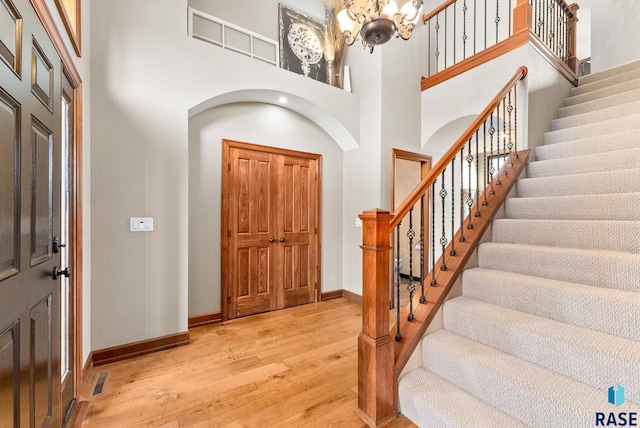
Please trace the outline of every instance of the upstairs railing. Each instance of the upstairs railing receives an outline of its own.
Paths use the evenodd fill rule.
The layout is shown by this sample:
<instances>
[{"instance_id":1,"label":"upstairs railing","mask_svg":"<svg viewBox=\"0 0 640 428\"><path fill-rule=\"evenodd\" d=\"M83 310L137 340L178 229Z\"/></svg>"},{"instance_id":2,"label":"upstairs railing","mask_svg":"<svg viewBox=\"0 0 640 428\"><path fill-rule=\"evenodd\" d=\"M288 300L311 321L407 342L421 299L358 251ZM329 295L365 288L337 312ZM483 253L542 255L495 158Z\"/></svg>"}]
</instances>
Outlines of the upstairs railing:
<instances>
[{"instance_id":1,"label":"upstairs railing","mask_svg":"<svg viewBox=\"0 0 640 428\"><path fill-rule=\"evenodd\" d=\"M530 42L561 63L575 75L577 71L576 42L577 4L568 5L564 0L449 0L422 17L428 33L427 72L422 84L423 90Z\"/></svg>"},{"instance_id":2,"label":"upstairs railing","mask_svg":"<svg viewBox=\"0 0 640 428\"><path fill-rule=\"evenodd\" d=\"M393 214L379 210L364 212L360 217L363 221L363 330L359 337L359 362L358 403L360 416L373 427L395 417L397 378L458 276L527 160L529 151L518 149L518 84L527 74L527 67L520 67L516 73ZM399 304L395 313L396 326L391 330L389 305L392 259L398 260L398 247L393 248L392 238L400 245L400 224L408 221L408 245L412 248L418 243L421 249L419 283L414 282L414 262L410 255L408 284L400 283L400 275L395 275L395 293L398 298L406 286L410 304L402 309Z\"/></svg>"}]
</instances>

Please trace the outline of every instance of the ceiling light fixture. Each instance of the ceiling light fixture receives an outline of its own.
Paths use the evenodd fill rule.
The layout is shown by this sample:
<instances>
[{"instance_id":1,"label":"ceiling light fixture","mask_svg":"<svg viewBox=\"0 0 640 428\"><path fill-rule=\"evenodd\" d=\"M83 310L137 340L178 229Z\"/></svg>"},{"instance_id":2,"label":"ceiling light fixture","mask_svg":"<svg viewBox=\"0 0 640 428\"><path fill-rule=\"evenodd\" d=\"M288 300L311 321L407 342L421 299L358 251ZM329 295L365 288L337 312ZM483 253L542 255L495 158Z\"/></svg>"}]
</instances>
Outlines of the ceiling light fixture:
<instances>
[{"instance_id":1,"label":"ceiling light fixture","mask_svg":"<svg viewBox=\"0 0 640 428\"><path fill-rule=\"evenodd\" d=\"M423 7L423 0L409 0L399 11L395 0L367 0L359 11L355 10L355 0L344 0L345 8L336 15L346 44L351 46L360 35L363 45L372 52L375 46L383 44L390 40L394 34L405 40L409 39L418 20Z\"/></svg>"}]
</instances>

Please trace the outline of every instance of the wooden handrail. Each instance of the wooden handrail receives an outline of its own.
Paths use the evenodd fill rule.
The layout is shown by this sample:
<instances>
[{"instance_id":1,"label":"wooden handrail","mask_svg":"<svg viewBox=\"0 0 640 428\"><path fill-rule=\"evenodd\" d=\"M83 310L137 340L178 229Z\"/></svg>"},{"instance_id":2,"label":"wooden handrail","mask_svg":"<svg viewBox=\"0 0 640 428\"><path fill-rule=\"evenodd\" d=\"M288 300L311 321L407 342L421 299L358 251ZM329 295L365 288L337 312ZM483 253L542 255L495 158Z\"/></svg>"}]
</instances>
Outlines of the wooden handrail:
<instances>
[{"instance_id":1,"label":"wooden handrail","mask_svg":"<svg viewBox=\"0 0 640 428\"><path fill-rule=\"evenodd\" d=\"M425 24L432 18L439 13L455 2L457 0L449 0L434 9L430 12L426 14L423 15L422 19Z\"/></svg>"},{"instance_id":2,"label":"wooden handrail","mask_svg":"<svg viewBox=\"0 0 640 428\"><path fill-rule=\"evenodd\" d=\"M430 172L412 192L408 196L393 214L393 218L390 223L390 229L394 229L415 205L447 167L472 137L478 129L498 106L504 97L518 81L524 79L528 72L526 66L520 66L514 75L486 107L469 126L465 131L436 164Z\"/></svg>"}]
</instances>

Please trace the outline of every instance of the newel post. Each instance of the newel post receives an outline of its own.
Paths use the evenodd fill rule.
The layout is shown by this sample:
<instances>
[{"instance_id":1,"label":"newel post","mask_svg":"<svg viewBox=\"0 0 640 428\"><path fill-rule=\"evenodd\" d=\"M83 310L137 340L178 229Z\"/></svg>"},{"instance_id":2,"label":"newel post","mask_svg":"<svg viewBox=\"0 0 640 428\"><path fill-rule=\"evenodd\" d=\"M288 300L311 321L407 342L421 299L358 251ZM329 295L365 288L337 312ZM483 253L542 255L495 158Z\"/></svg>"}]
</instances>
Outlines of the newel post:
<instances>
[{"instance_id":1,"label":"newel post","mask_svg":"<svg viewBox=\"0 0 640 428\"><path fill-rule=\"evenodd\" d=\"M577 21L578 23L577 12L580 6L575 3L569 6L572 16L569 21L568 25L569 31L569 44L568 49L569 57L567 61L567 64L574 73L577 73L578 69L578 60L576 55L577 51Z\"/></svg>"},{"instance_id":2,"label":"newel post","mask_svg":"<svg viewBox=\"0 0 640 428\"><path fill-rule=\"evenodd\" d=\"M532 30L532 9L529 0L517 0L516 5L513 11L513 35L525 29Z\"/></svg>"},{"instance_id":3,"label":"newel post","mask_svg":"<svg viewBox=\"0 0 640 428\"><path fill-rule=\"evenodd\" d=\"M362 330L358 339L358 412L361 418L371 426L381 425L395 418L397 411L396 399L397 387L394 371L394 342L389 330L390 262L391 251L390 238L390 221L393 217L388 211L378 210L364 211L359 217L363 222L363 230L362 261L363 265L362 304Z\"/></svg>"}]
</instances>

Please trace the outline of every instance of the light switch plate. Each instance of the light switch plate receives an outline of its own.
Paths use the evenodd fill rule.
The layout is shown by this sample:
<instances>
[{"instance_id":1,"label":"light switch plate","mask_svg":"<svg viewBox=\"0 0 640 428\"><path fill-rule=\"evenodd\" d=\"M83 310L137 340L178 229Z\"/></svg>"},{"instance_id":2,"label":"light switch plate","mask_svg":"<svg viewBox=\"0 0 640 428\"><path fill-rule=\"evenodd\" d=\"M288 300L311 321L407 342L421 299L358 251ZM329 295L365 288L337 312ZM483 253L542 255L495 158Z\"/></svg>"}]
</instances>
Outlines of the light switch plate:
<instances>
[{"instance_id":1,"label":"light switch plate","mask_svg":"<svg viewBox=\"0 0 640 428\"><path fill-rule=\"evenodd\" d=\"M130 220L130 232L148 232L153 231L153 218L147 218L132 217Z\"/></svg>"}]
</instances>

